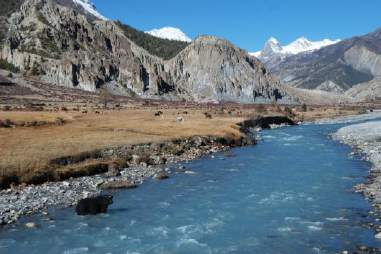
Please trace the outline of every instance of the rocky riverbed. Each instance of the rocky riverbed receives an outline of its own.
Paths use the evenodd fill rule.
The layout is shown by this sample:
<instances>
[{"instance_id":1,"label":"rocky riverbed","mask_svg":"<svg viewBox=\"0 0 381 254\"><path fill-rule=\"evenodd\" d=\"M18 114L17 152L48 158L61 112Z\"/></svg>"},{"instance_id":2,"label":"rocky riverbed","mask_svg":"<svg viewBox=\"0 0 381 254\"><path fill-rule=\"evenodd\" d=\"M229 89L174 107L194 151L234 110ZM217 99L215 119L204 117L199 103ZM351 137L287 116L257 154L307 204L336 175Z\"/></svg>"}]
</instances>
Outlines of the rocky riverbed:
<instances>
[{"instance_id":1,"label":"rocky riverbed","mask_svg":"<svg viewBox=\"0 0 381 254\"><path fill-rule=\"evenodd\" d=\"M64 181L54 182L49 182L39 185L21 185L0 191L0 225L9 224L18 220L21 216L39 213L47 213L47 209L53 206L64 207L73 206L81 199L86 197L98 195L105 189L134 188L143 183L146 178L153 178L159 180L165 179L169 177L171 173L190 173L191 171L175 164L177 163L192 160L201 156L225 150L232 146L254 144L253 140L242 139L237 143L233 143L230 139L210 137L193 137L193 138L171 141L161 144L147 144L124 147L113 149L108 149L103 152L109 155L130 156L130 162L127 168L115 169L110 169L106 173L93 176L88 176L77 178L71 178ZM132 155L130 151L135 151Z\"/></svg>"},{"instance_id":2,"label":"rocky riverbed","mask_svg":"<svg viewBox=\"0 0 381 254\"><path fill-rule=\"evenodd\" d=\"M368 199L372 201L372 204L375 209L371 212L375 217L377 222L381 216L381 121L372 121L374 122L369 122L351 125L340 129L333 136L334 138L353 147L355 153L362 155L365 160L369 161L372 165L367 182L356 186L355 190L363 194ZM375 237L381 239L381 226L374 224L369 225L373 227L377 233Z\"/></svg>"},{"instance_id":3,"label":"rocky riverbed","mask_svg":"<svg viewBox=\"0 0 381 254\"><path fill-rule=\"evenodd\" d=\"M240 125L242 134L240 138L225 137L195 136L195 137L173 140L162 143L154 143L131 145L91 152L78 155L54 159L54 165L63 166L81 162L87 159L117 159L122 160L125 167L116 167L108 165L107 172L100 174L75 178L71 177L65 178L64 181L48 182L38 185L11 185L11 188L0 191L0 225L10 224L18 220L21 216L39 213L47 213L48 208L54 206L62 207L75 206L80 199L100 194L103 190L126 188L134 188L143 183L145 179L150 178L161 180L168 178L171 173L179 173L192 174L191 170L180 166L176 163L197 159L202 156L227 150L232 147L256 144L256 129L269 127L275 124L294 124L291 120L285 117L263 117Z\"/></svg>"}]
</instances>

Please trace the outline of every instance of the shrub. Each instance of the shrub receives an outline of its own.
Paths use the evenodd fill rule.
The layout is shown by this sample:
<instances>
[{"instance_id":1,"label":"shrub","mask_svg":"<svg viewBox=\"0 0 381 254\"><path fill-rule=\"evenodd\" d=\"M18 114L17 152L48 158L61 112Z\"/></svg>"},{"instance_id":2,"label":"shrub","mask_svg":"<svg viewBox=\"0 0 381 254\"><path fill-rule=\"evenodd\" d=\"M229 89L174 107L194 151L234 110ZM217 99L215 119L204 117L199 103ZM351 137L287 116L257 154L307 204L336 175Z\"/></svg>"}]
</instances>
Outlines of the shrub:
<instances>
[{"instance_id":1,"label":"shrub","mask_svg":"<svg viewBox=\"0 0 381 254\"><path fill-rule=\"evenodd\" d=\"M302 110L303 112L307 112L307 105L306 104L302 104Z\"/></svg>"},{"instance_id":2,"label":"shrub","mask_svg":"<svg viewBox=\"0 0 381 254\"><path fill-rule=\"evenodd\" d=\"M60 126L65 124L65 120L61 117L57 117L55 121L56 125L59 125Z\"/></svg>"},{"instance_id":3,"label":"shrub","mask_svg":"<svg viewBox=\"0 0 381 254\"><path fill-rule=\"evenodd\" d=\"M5 121L1 120L0 121L0 128L11 128L14 124L11 120L7 119L3 120Z\"/></svg>"},{"instance_id":4,"label":"shrub","mask_svg":"<svg viewBox=\"0 0 381 254\"><path fill-rule=\"evenodd\" d=\"M20 69L16 66L11 63L10 63L4 59L0 59L0 69L8 70L9 71L15 73L19 73L20 71Z\"/></svg>"},{"instance_id":5,"label":"shrub","mask_svg":"<svg viewBox=\"0 0 381 254\"><path fill-rule=\"evenodd\" d=\"M292 109L291 108L286 106L284 109L284 113L285 112L287 116L292 118L296 116L295 115Z\"/></svg>"},{"instance_id":6,"label":"shrub","mask_svg":"<svg viewBox=\"0 0 381 254\"><path fill-rule=\"evenodd\" d=\"M3 107L3 111L11 111L12 107L8 105L7 105Z\"/></svg>"},{"instance_id":7,"label":"shrub","mask_svg":"<svg viewBox=\"0 0 381 254\"><path fill-rule=\"evenodd\" d=\"M259 113L264 113L266 110L265 106L262 104L258 104L256 107L256 111Z\"/></svg>"},{"instance_id":8,"label":"shrub","mask_svg":"<svg viewBox=\"0 0 381 254\"><path fill-rule=\"evenodd\" d=\"M113 95L108 91L106 87L102 87L104 88L101 88L99 98L101 104L103 104L103 107L106 108L107 108L107 104L113 100Z\"/></svg>"}]
</instances>

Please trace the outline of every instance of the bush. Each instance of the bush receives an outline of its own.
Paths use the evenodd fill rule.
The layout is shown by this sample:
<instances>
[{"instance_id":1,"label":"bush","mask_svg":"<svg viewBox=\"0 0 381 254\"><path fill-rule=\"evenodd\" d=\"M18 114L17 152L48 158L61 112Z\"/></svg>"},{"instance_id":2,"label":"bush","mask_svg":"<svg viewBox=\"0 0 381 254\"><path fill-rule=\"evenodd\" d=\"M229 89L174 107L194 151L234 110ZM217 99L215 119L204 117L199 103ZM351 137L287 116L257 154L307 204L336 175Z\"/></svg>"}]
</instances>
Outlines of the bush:
<instances>
[{"instance_id":1,"label":"bush","mask_svg":"<svg viewBox=\"0 0 381 254\"><path fill-rule=\"evenodd\" d=\"M11 120L7 119L3 120L5 121L1 120L0 121L0 128L11 128L14 124Z\"/></svg>"},{"instance_id":2,"label":"bush","mask_svg":"<svg viewBox=\"0 0 381 254\"><path fill-rule=\"evenodd\" d=\"M113 100L113 95L108 91L106 87L102 87L104 88L101 88L99 96L99 100L102 105L103 103L103 107L106 108L107 108L108 103L112 102Z\"/></svg>"},{"instance_id":3,"label":"bush","mask_svg":"<svg viewBox=\"0 0 381 254\"><path fill-rule=\"evenodd\" d=\"M286 106L284 109L284 111L288 117L292 118L296 116L295 115L292 109L291 108Z\"/></svg>"},{"instance_id":4,"label":"bush","mask_svg":"<svg viewBox=\"0 0 381 254\"><path fill-rule=\"evenodd\" d=\"M263 104L259 104L256 108L256 111L259 113L264 113L266 110L265 106Z\"/></svg>"},{"instance_id":5,"label":"bush","mask_svg":"<svg viewBox=\"0 0 381 254\"><path fill-rule=\"evenodd\" d=\"M302 104L302 110L303 112L307 112L307 105L306 104Z\"/></svg>"},{"instance_id":6,"label":"bush","mask_svg":"<svg viewBox=\"0 0 381 254\"><path fill-rule=\"evenodd\" d=\"M9 71L15 73L19 73L20 71L20 69L16 66L11 63L10 63L4 59L0 59L0 69L8 70Z\"/></svg>"},{"instance_id":7,"label":"bush","mask_svg":"<svg viewBox=\"0 0 381 254\"><path fill-rule=\"evenodd\" d=\"M56 125L59 125L60 126L65 124L65 119L64 119L61 117L57 117L55 121Z\"/></svg>"},{"instance_id":8,"label":"bush","mask_svg":"<svg viewBox=\"0 0 381 254\"><path fill-rule=\"evenodd\" d=\"M19 9L19 8L23 2L23 0L11 0L13 1L7 0L0 0L0 7L1 5L0 11L0 15L3 16L7 16L15 11Z\"/></svg>"}]
</instances>

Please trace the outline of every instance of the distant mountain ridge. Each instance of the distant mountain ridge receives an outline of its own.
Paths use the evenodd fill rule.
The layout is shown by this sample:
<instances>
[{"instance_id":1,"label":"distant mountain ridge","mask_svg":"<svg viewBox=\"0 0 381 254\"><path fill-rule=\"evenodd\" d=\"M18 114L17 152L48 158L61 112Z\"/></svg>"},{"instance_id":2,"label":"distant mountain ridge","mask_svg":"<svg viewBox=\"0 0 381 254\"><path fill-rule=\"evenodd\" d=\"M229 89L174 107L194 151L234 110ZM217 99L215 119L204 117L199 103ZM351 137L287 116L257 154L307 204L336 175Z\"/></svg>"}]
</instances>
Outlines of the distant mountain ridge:
<instances>
[{"instance_id":1,"label":"distant mountain ridge","mask_svg":"<svg viewBox=\"0 0 381 254\"><path fill-rule=\"evenodd\" d=\"M267 61L274 57L283 57L291 55L295 55L301 53L314 51L319 49L339 42L339 39L335 40L325 39L321 41L311 41L304 37L299 38L287 45L282 46L278 40L272 37L265 43L263 50L258 52L250 53L254 56L260 59L260 60Z\"/></svg>"},{"instance_id":2,"label":"distant mountain ridge","mask_svg":"<svg viewBox=\"0 0 381 254\"><path fill-rule=\"evenodd\" d=\"M190 42L192 41L190 37L189 37L182 31L178 28L172 27L162 27L164 28L150 30L145 32L153 36L164 39L181 41L186 42Z\"/></svg>"},{"instance_id":3,"label":"distant mountain ridge","mask_svg":"<svg viewBox=\"0 0 381 254\"><path fill-rule=\"evenodd\" d=\"M381 92L381 28L368 34L343 40L337 43L323 47L319 50L281 57L273 57L263 62L269 71L280 79L283 83L300 88L313 89L339 93L344 93L359 100L374 100L381 97L380 90Z\"/></svg>"}]
</instances>

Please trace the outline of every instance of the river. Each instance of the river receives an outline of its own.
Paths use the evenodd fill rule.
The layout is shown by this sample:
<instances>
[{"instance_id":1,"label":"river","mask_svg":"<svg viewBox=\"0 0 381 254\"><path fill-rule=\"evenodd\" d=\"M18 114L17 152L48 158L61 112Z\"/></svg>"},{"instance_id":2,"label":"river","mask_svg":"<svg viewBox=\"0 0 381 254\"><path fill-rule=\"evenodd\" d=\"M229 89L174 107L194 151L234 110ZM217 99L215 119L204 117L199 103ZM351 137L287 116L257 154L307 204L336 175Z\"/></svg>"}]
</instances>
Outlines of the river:
<instances>
[{"instance_id":1,"label":"river","mask_svg":"<svg viewBox=\"0 0 381 254\"><path fill-rule=\"evenodd\" d=\"M41 215L23 219L19 223L5 227L0 232L0 253L63 253L67 254L82 253L123 253L127 254L148 253L258 253L263 254L288 253L293 254L316 253L333 253L345 250L354 250L357 245L381 247L381 242L374 238L374 232L363 225L372 220L368 215L371 205L361 195L353 192L353 186L364 181L370 167L369 163L348 155L352 152L349 147L331 139L329 135L347 123L334 124L306 125L268 130L261 132L261 139L256 146L233 149L229 154L223 153L197 160L184 165L196 173L191 175L179 173L164 181L148 181L137 189L114 192L114 204L110 206L108 214L91 217L80 217L75 215L73 209L52 209L49 214L55 220L45 220ZM22 222L34 220L40 227L33 229L26 229Z\"/></svg>"}]
</instances>

